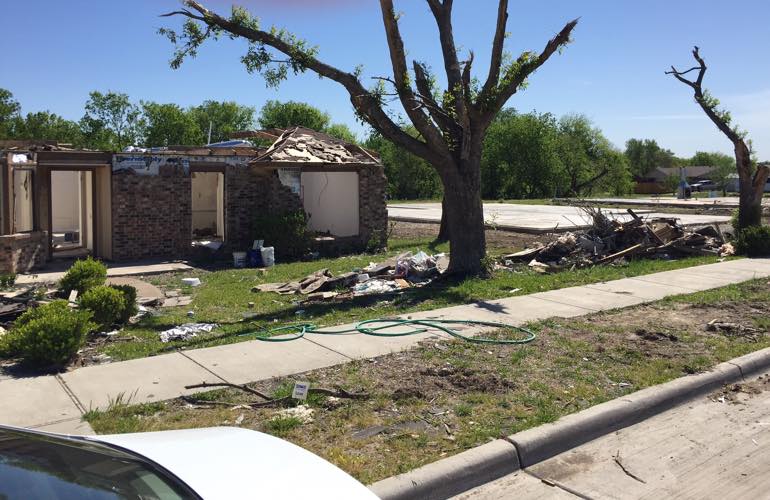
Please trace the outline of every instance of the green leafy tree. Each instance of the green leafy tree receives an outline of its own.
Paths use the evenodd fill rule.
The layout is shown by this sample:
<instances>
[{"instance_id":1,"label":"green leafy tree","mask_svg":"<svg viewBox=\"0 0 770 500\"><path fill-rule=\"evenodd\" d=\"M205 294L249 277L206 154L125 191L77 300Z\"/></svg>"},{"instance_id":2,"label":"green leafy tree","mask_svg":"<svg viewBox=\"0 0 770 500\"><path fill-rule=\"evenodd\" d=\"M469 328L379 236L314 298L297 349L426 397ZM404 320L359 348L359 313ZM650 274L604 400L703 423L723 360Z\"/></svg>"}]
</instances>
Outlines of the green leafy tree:
<instances>
[{"instance_id":1,"label":"green leafy tree","mask_svg":"<svg viewBox=\"0 0 770 500\"><path fill-rule=\"evenodd\" d=\"M295 101L282 102L274 100L270 100L262 107L258 120L261 127L265 129L276 128L283 129L295 126L301 126L315 130L321 131L327 128L331 123L330 115L309 104Z\"/></svg>"},{"instance_id":2,"label":"green leafy tree","mask_svg":"<svg viewBox=\"0 0 770 500\"><path fill-rule=\"evenodd\" d=\"M384 166L388 184L387 192L390 198L401 199L434 199L442 196L442 189L441 182L434 169L422 159L387 140L377 133L372 133L366 142L364 146L379 153L382 162ZM407 127L406 130L416 135L416 131Z\"/></svg>"},{"instance_id":3,"label":"green leafy tree","mask_svg":"<svg viewBox=\"0 0 770 500\"><path fill-rule=\"evenodd\" d=\"M566 115L559 120L560 144L560 154L563 167L562 183L559 190L569 196L582 196L590 194L598 188L602 188L614 192L626 190L631 177L628 168L628 162L620 159L610 142L604 137L599 129L594 127L588 118L582 115Z\"/></svg>"},{"instance_id":4,"label":"green leafy tree","mask_svg":"<svg viewBox=\"0 0 770 500\"><path fill-rule=\"evenodd\" d=\"M483 261L486 253L484 218L481 200L481 162L485 135L494 118L516 92L526 85L529 77L554 54L562 50L569 42L578 20L569 21L539 52L527 50L514 58L505 53L508 15L508 0L499 0L488 71L482 78L475 77L473 52L461 60L454 40L452 21L453 0L426 0L437 27L446 78L444 89L438 89L438 80L425 62L414 60L410 69L399 25L399 18L392 0L379 0L393 73L392 78L378 79L378 84L369 90L362 82L362 68L347 71L334 67L318 58L318 49L285 30L274 28L263 29L259 20L242 7L233 7L229 16L218 15L195 0L182 0L184 8L166 15L185 17L181 30L164 28L160 30L176 47L170 66L177 69L187 57L195 57L200 47L208 40L226 36L245 39L249 44L242 59L247 71L263 74L267 85L275 86L290 75L309 71L339 84L347 91L357 116L385 138L424 160L436 170L444 187L443 217L450 241L451 257L448 273L459 275L477 274L484 271ZM386 94L396 96L405 115L419 134L416 138L393 120Z\"/></svg>"},{"instance_id":5,"label":"green leafy tree","mask_svg":"<svg viewBox=\"0 0 770 500\"><path fill-rule=\"evenodd\" d=\"M75 122L63 118L53 113L46 111L29 113L22 118L17 116L12 126L12 137L17 139L40 140L48 140L71 144L77 147L82 146L84 141L79 125Z\"/></svg>"},{"instance_id":6,"label":"green leafy tree","mask_svg":"<svg viewBox=\"0 0 770 500\"><path fill-rule=\"evenodd\" d=\"M200 105L192 107L188 110L192 118L207 139L210 126L211 128L211 142L219 142L231 139L233 132L251 130L255 124L255 108L238 104L232 101L217 102L219 101L206 100Z\"/></svg>"},{"instance_id":7,"label":"green leafy tree","mask_svg":"<svg viewBox=\"0 0 770 500\"><path fill-rule=\"evenodd\" d=\"M357 136L350 129L347 125L339 123L333 123L321 130L332 136L352 144L358 144L359 142Z\"/></svg>"},{"instance_id":8,"label":"green leafy tree","mask_svg":"<svg viewBox=\"0 0 770 500\"><path fill-rule=\"evenodd\" d=\"M559 133L555 117L548 113L541 114L535 113L517 114L512 108L501 112L489 128L484 145L484 153L482 159L482 192L485 199L522 198L538 198L554 196L562 168L562 163L559 153Z\"/></svg>"},{"instance_id":9,"label":"green leafy tree","mask_svg":"<svg viewBox=\"0 0 770 500\"><path fill-rule=\"evenodd\" d=\"M628 161L631 172L636 176L641 177L645 177L658 167L667 168L678 166L680 162L671 151L660 147L655 140L647 139L643 140L637 139L629 139L626 143L625 155Z\"/></svg>"},{"instance_id":10,"label":"green leafy tree","mask_svg":"<svg viewBox=\"0 0 770 500\"><path fill-rule=\"evenodd\" d=\"M147 147L159 147L175 145L201 145L205 143L205 136L193 114L175 104L160 104L152 102L142 102L143 120L145 124L144 135L144 142Z\"/></svg>"},{"instance_id":11,"label":"green leafy tree","mask_svg":"<svg viewBox=\"0 0 770 500\"><path fill-rule=\"evenodd\" d=\"M132 103L127 94L112 92L103 93L96 91L89 93L89 99L85 106L85 114L81 121L81 128L86 142L91 148L120 151L128 146L138 144L141 140L143 124L140 107Z\"/></svg>"},{"instance_id":12,"label":"green leafy tree","mask_svg":"<svg viewBox=\"0 0 770 500\"><path fill-rule=\"evenodd\" d=\"M20 106L19 102L15 100L13 94L6 89L0 88L0 139L9 139L13 138L13 130L14 126L18 121L20 117Z\"/></svg>"}]
</instances>

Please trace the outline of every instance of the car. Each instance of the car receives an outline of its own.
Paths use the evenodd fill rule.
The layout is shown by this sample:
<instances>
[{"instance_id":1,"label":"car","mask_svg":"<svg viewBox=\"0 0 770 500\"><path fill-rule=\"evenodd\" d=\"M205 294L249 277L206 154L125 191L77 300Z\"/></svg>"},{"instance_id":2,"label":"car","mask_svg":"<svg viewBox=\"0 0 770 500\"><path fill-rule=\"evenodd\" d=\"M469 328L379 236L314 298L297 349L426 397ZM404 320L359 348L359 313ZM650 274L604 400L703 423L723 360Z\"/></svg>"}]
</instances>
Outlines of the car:
<instances>
[{"instance_id":1,"label":"car","mask_svg":"<svg viewBox=\"0 0 770 500\"><path fill-rule=\"evenodd\" d=\"M131 499L185 500L250 499L377 499L376 495L342 470L304 449L275 437L255 431L233 427L220 427L100 436L69 436L0 425L0 496L3 500L62 499L94 500Z\"/></svg>"},{"instance_id":2,"label":"car","mask_svg":"<svg viewBox=\"0 0 770 500\"><path fill-rule=\"evenodd\" d=\"M717 185L711 180L707 179L704 179L691 184L692 191L706 191L713 190L717 189Z\"/></svg>"}]
</instances>

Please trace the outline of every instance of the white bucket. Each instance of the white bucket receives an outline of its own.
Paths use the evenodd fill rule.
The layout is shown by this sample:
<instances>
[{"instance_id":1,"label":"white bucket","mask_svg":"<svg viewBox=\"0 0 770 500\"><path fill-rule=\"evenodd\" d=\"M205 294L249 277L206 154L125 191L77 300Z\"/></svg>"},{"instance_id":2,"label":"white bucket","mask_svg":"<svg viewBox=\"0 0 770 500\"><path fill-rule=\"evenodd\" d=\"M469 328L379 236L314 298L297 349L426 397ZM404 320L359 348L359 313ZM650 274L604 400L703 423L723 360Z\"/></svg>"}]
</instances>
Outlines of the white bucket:
<instances>
[{"instance_id":1,"label":"white bucket","mask_svg":"<svg viewBox=\"0 0 770 500\"><path fill-rule=\"evenodd\" d=\"M238 268L242 268L246 267L247 259L247 252L233 252L233 263L234 267Z\"/></svg>"},{"instance_id":2,"label":"white bucket","mask_svg":"<svg viewBox=\"0 0 770 500\"><path fill-rule=\"evenodd\" d=\"M275 265L274 247L263 247L260 249L263 266L265 267L271 267Z\"/></svg>"}]
</instances>

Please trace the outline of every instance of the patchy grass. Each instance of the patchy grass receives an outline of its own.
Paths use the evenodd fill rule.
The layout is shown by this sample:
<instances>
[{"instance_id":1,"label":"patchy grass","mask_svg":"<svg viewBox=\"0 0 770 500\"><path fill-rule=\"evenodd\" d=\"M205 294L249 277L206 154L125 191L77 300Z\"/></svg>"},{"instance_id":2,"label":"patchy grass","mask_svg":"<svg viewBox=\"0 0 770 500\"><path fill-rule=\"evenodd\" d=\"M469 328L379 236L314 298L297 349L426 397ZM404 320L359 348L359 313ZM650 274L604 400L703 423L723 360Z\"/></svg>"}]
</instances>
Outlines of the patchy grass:
<instances>
[{"instance_id":1,"label":"patchy grass","mask_svg":"<svg viewBox=\"0 0 770 500\"><path fill-rule=\"evenodd\" d=\"M770 315L770 281L758 280L722 289L673 298L652 304L570 319L555 318L527 325L538 332L539 338L529 345L480 345L460 341L434 340L410 351L308 372L300 375L256 383L251 386L279 397L286 395L294 380L306 380L316 387L342 387L352 392L368 392L368 400L335 400L324 397L311 398L307 403L314 411L312 422L304 423L273 408L252 409L237 405L255 401L254 396L230 388L196 395L198 400L228 402L225 406L192 405L180 400L136 406L117 406L102 412L91 412L85 417L98 433L146 431L235 424L280 436L321 456L366 483L409 470L500 437L552 421L560 417L643 388L706 369L722 361L770 346L767 327L756 337L707 331L706 324L712 319L755 327Z\"/></svg>"},{"instance_id":2,"label":"patchy grass","mask_svg":"<svg viewBox=\"0 0 770 500\"><path fill-rule=\"evenodd\" d=\"M349 300L300 303L301 296L251 292L252 287L262 283L298 280L322 268L328 268L336 274L362 268L374 261L379 261L407 250L448 251L446 244L434 246L427 240L401 240L392 242L387 254L363 255L277 265L266 271L254 269L229 269L211 272L200 270L149 277L149 281L163 288L180 289L194 298L190 306L162 309L162 315L145 317L139 324L125 328L121 337L136 337L134 341L108 343L99 349L117 361L150 356L181 348L198 348L249 340L266 334L268 329L300 322L312 322L320 327L331 326L472 302L513 296L510 290L519 289L515 294L520 295L716 262L714 257L695 257L673 261L653 260L638 260L622 265L600 266L551 274L538 274L524 265L513 271L498 271L490 278L471 278L460 281L440 280L427 287L410 289L399 295L359 297ZM189 340L164 344L157 338L160 331L190 321L216 323L221 327ZM203 284L194 288L180 286L183 277L199 277ZM194 314L192 321L186 314L192 310Z\"/></svg>"}]
</instances>

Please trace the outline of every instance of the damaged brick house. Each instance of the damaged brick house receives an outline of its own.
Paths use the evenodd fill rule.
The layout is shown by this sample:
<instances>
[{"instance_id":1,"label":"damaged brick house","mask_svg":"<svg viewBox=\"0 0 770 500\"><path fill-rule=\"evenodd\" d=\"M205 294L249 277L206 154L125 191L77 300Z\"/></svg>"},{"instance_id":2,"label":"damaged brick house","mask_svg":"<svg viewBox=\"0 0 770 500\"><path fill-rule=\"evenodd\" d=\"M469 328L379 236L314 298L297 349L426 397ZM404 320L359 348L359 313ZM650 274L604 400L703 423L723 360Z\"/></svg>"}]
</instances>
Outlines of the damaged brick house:
<instances>
[{"instance_id":1,"label":"damaged brick house","mask_svg":"<svg viewBox=\"0 0 770 500\"><path fill-rule=\"evenodd\" d=\"M174 147L148 151L138 150L120 153L68 150L55 144L7 142L0 145L0 272L25 272L39 267L51 259L89 254L108 261L125 261L145 259L184 259L191 254L194 243L201 240L221 242L225 251L247 249L255 237L251 227L255 216L303 209L308 213L310 230L334 237L329 239L350 250L362 250L373 236L385 232L387 223L384 168L378 159L362 148L309 129L297 127L283 131L247 132L239 135L274 140L270 148L256 148L242 141L202 147Z\"/></svg>"}]
</instances>

